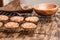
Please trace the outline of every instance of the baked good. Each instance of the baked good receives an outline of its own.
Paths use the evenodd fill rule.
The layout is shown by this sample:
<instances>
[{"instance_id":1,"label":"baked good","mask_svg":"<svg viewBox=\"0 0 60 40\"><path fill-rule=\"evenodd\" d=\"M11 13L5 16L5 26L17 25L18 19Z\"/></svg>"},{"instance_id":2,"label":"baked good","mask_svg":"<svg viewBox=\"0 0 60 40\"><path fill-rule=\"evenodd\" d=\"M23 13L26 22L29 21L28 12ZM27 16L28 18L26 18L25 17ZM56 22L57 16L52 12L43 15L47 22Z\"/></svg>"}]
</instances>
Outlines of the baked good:
<instances>
[{"instance_id":1,"label":"baked good","mask_svg":"<svg viewBox=\"0 0 60 40\"><path fill-rule=\"evenodd\" d=\"M18 22L22 22L24 19L24 17L16 16L12 17L9 19L12 21Z\"/></svg>"},{"instance_id":2,"label":"baked good","mask_svg":"<svg viewBox=\"0 0 60 40\"><path fill-rule=\"evenodd\" d=\"M38 22L39 20L39 18L37 17L28 17L24 20L26 21L33 22Z\"/></svg>"},{"instance_id":3,"label":"baked good","mask_svg":"<svg viewBox=\"0 0 60 40\"><path fill-rule=\"evenodd\" d=\"M21 26L23 29L28 30L30 31L35 29L37 26L33 23L25 22L27 23L23 23Z\"/></svg>"},{"instance_id":4,"label":"baked good","mask_svg":"<svg viewBox=\"0 0 60 40\"><path fill-rule=\"evenodd\" d=\"M0 21L4 21L8 20L8 16L4 15L0 15Z\"/></svg>"},{"instance_id":5,"label":"baked good","mask_svg":"<svg viewBox=\"0 0 60 40\"><path fill-rule=\"evenodd\" d=\"M18 28L19 26L19 24L15 22L9 22L3 25L5 26L3 27L8 28Z\"/></svg>"}]
</instances>

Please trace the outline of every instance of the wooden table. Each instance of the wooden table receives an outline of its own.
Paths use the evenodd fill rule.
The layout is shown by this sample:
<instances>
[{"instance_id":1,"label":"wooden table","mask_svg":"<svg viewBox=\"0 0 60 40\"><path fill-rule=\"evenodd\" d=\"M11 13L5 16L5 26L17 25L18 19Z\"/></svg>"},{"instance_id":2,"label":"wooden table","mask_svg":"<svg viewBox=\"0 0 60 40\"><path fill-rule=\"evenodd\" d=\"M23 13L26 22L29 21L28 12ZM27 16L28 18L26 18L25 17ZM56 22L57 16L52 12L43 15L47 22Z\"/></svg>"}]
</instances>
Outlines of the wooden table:
<instances>
[{"instance_id":1,"label":"wooden table","mask_svg":"<svg viewBox=\"0 0 60 40\"><path fill-rule=\"evenodd\" d=\"M60 40L60 13L57 13L53 19L52 17L53 21L49 22L45 22L45 24L42 20L42 23L40 20L37 24L37 27L35 31L33 32L35 33L30 33L27 35L23 35L19 33L12 33L7 35L6 33L0 32L0 40Z\"/></svg>"}]
</instances>

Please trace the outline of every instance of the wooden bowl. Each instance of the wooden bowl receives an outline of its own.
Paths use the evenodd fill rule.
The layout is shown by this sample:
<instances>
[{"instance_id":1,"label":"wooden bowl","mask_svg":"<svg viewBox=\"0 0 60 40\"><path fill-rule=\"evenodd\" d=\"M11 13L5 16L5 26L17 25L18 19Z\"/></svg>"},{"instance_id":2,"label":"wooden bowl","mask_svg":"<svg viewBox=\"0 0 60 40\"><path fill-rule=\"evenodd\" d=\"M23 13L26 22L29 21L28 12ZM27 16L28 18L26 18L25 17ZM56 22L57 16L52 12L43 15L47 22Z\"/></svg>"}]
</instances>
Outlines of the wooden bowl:
<instances>
[{"instance_id":1,"label":"wooden bowl","mask_svg":"<svg viewBox=\"0 0 60 40\"><path fill-rule=\"evenodd\" d=\"M35 6L33 7L36 13L40 15L48 16L52 15L56 13L58 9L58 5L54 4L49 4L46 3L42 4L33 5Z\"/></svg>"},{"instance_id":2,"label":"wooden bowl","mask_svg":"<svg viewBox=\"0 0 60 40\"><path fill-rule=\"evenodd\" d=\"M24 4L21 4L22 11L19 12L24 13L32 13L33 11L33 10L32 6Z\"/></svg>"}]
</instances>

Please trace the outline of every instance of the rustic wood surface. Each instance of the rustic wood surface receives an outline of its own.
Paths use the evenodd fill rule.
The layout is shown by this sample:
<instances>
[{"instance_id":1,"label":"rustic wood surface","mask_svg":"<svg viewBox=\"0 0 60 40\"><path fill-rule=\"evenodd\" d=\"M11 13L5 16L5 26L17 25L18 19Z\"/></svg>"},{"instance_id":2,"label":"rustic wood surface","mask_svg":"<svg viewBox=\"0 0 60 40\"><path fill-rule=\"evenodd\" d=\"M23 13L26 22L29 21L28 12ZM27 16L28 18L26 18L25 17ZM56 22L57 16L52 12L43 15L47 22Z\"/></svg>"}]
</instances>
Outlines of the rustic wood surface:
<instances>
[{"instance_id":1,"label":"rustic wood surface","mask_svg":"<svg viewBox=\"0 0 60 40\"><path fill-rule=\"evenodd\" d=\"M30 34L25 33L27 34L17 33L9 33L9 34L2 32L0 32L0 40L60 40L60 14L58 13L53 17L52 18L53 20L49 22L50 21L46 22L45 21L47 20L42 20L44 21L40 20L37 24L37 27L35 31L34 29L34 33L28 33ZM40 19L42 19L41 17Z\"/></svg>"}]
</instances>

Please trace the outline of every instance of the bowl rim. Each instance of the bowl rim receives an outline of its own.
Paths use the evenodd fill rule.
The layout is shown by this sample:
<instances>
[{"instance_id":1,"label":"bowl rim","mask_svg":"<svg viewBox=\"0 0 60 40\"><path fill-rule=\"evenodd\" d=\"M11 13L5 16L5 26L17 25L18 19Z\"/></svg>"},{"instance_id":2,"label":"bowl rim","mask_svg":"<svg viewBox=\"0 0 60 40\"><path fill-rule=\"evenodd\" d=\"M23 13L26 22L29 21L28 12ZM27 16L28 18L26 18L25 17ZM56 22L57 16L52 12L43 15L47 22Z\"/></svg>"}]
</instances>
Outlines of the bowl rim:
<instances>
[{"instance_id":1,"label":"bowl rim","mask_svg":"<svg viewBox=\"0 0 60 40\"><path fill-rule=\"evenodd\" d=\"M41 4L37 4L33 6L33 9L38 10L51 10L58 9L58 5L55 3L41 3ZM56 5L56 7L51 9L39 9L35 7L42 4L48 4Z\"/></svg>"}]
</instances>

